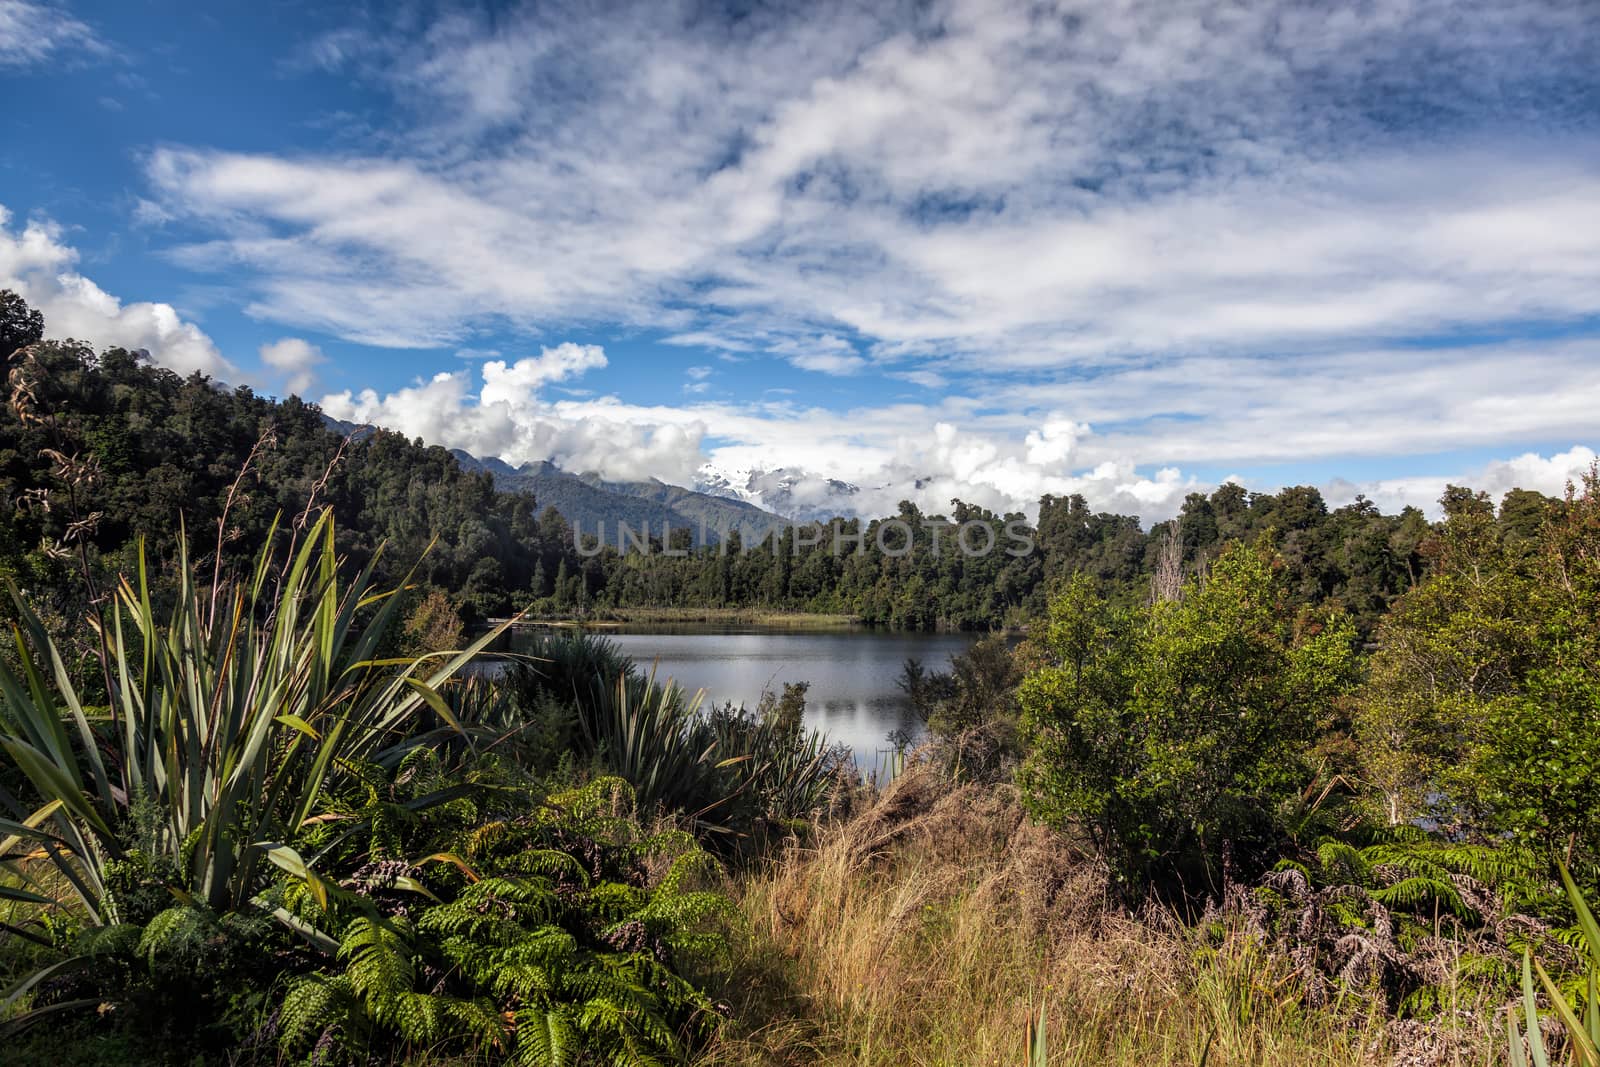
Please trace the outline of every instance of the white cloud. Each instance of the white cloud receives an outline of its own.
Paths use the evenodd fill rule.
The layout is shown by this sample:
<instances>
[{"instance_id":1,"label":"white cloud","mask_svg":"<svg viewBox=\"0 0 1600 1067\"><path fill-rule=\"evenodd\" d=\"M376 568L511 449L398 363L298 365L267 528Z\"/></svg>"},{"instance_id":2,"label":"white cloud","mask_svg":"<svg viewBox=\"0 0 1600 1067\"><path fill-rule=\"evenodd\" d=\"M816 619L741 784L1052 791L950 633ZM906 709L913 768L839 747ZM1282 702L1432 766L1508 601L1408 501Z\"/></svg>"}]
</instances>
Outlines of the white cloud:
<instances>
[{"instance_id":1,"label":"white cloud","mask_svg":"<svg viewBox=\"0 0 1600 1067\"><path fill-rule=\"evenodd\" d=\"M691 417L648 423L614 401L545 400L539 393L541 386L607 365L601 347L567 342L510 364L494 359L481 365L482 386L474 396L470 371L442 372L427 381L380 396L375 390L336 393L322 398L321 408L333 418L388 427L429 441L518 464L547 458L573 471L594 471L610 479L631 480L658 477L680 482L689 480L702 459L700 447L706 427Z\"/></svg>"},{"instance_id":2,"label":"white cloud","mask_svg":"<svg viewBox=\"0 0 1600 1067\"><path fill-rule=\"evenodd\" d=\"M928 513L947 513L952 499L1035 516L1040 495L1082 494L1094 509L1139 515L1147 524L1175 515L1187 494L1216 487L1176 464L1142 461L1119 435L1102 435L1058 410L1046 411L1029 424L1019 415L976 416L976 401L951 397L934 404L880 404L835 411L794 404L786 398L755 404L699 402L681 406L626 404L613 397L545 402L533 388L486 387L473 396L471 372L455 372L386 395L341 393L323 399L323 408L336 418L381 424L452 447L517 463L540 459L618 479L656 478L687 485L706 461L723 471L786 470L789 503L797 509L831 509L871 516L893 513L900 500L911 500ZM1390 511L1413 504L1433 515L1445 483L1465 484L1497 494L1518 486L1557 495L1596 458L1592 448L1579 446L1547 458L1531 453L1443 477L1331 482L1323 488L1332 504L1347 502L1360 492ZM1295 407L1278 414L1284 433L1301 412ZM841 494L835 479L855 484L857 492ZM1251 489L1273 492L1281 486L1251 481Z\"/></svg>"},{"instance_id":3,"label":"white cloud","mask_svg":"<svg viewBox=\"0 0 1600 1067\"><path fill-rule=\"evenodd\" d=\"M1326 491L1330 501L1344 504L1360 493L1387 511L1395 511L1408 506L1417 507L1430 517L1438 518L1442 512L1438 502L1447 485L1453 484L1487 492L1496 503L1511 489L1534 490L1553 497L1563 497L1568 485L1581 486L1583 477L1600 458L1594 449L1581 445L1547 456L1532 452L1501 460L1495 460L1475 469L1463 471L1449 477L1420 476L1377 480L1361 484L1341 480L1331 484Z\"/></svg>"},{"instance_id":4,"label":"white cloud","mask_svg":"<svg viewBox=\"0 0 1600 1067\"><path fill-rule=\"evenodd\" d=\"M688 380L681 386L684 393L691 396L707 394L711 386L709 379L713 373L713 368L706 365L696 365L686 368L685 373Z\"/></svg>"},{"instance_id":5,"label":"white cloud","mask_svg":"<svg viewBox=\"0 0 1600 1067\"><path fill-rule=\"evenodd\" d=\"M910 382L927 389L942 389L949 384L949 380L943 375L937 372L929 370L916 370L903 372L890 372L890 377Z\"/></svg>"},{"instance_id":6,"label":"white cloud","mask_svg":"<svg viewBox=\"0 0 1600 1067\"><path fill-rule=\"evenodd\" d=\"M1027 459L1032 464L1043 466L1066 463L1071 459L1078 441L1089 433L1089 426L1063 420L1051 420L1035 431L1030 431L1025 438Z\"/></svg>"},{"instance_id":7,"label":"white cloud","mask_svg":"<svg viewBox=\"0 0 1600 1067\"><path fill-rule=\"evenodd\" d=\"M282 374L289 393L303 396L313 388L317 379L315 368L326 360L318 347L300 338L285 338L278 341L260 346L259 355L263 363Z\"/></svg>"},{"instance_id":8,"label":"white cloud","mask_svg":"<svg viewBox=\"0 0 1600 1067\"><path fill-rule=\"evenodd\" d=\"M843 338L830 334L812 337L783 337L768 339L765 350L785 357L792 365L800 369L829 375L846 376L858 374L869 366L868 361L859 356L853 346Z\"/></svg>"},{"instance_id":9,"label":"white cloud","mask_svg":"<svg viewBox=\"0 0 1600 1067\"><path fill-rule=\"evenodd\" d=\"M36 0L0 0L0 69L31 67L59 57L69 62L75 57L107 55L111 50L85 23L69 14L60 5Z\"/></svg>"},{"instance_id":10,"label":"white cloud","mask_svg":"<svg viewBox=\"0 0 1600 1067\"><path fill-rule=\"evenodd\" d=\"M543 348L539 356L522 358L509 365L503 360L486 361L482 368L484 383L481 399L486 404L501 402L519 403L529 397L544 384L564 380L608 365L602 347L565 342L553 348Z\"/></svg>"},{"instance_id":11,"label":"white cloud","mask_svg":"<svg viewBox=\"0 0 1600 1067\"><path fill-rule=\"evenodd\" d=\"M194 324L182 320L171 304L142 302L124 304L74 269L78 253L62 242L59 228L45 221L31 220L19 231L10 227L10 213L0 205L0 288L13 289L44 316L48 336L81 340L102 347L118 346L149 351L153 362L184 374L196 371L218 376L235 376L238 370L223 358L210 338Z\"/></svg>"},{"instance_id":12,"label":"white cloud","mask_svg":"<svg viewBox=\"0 0 1600 1067\"><path fill-rule=\"evenodd\" d=\"M849 375L858 373L867 366L867 361L852 353L830 352L812 352L790 356L789 361L795 366L801 369L831 375Z\"/></svg>"},{"instance_id":13,"label":"white cloud","mask_svg":"<svg viewBox=\"0 0 1600 1067\"><path fill-rule=\"evenodd\" d=\"M624 404L613 397L547 402L533 388L507 389L502 375L491 388L487 364L484 387L474 397L471 372L448 372L389 394L344 392L324 397L322 407L335 418L387 426L426 440L515 463L549 459L566 468L629 480L653 477L688 485L707 459L725 469L794 468L796 441L805 441L804 471L792 488L792 500L870 515L892 513L901 499L911 499L929 513L946 512L953 497L1000 511L1036 512L1039 495L1082 492L1098 506L1159 519L1174 513L1196 481L1169 467L1145 474L1129 461L1084 462L1075 447L1090 429L1056 418L1022 443L1004 431L982 432L958 428L969 411L960 403L887 405L836 412L776 402L753 406L703 402L684 406ZM861 487L855 495L840 497L830 479L844 479ZM707 442L708 427L715 427L716 442Z\"/></svg>"}]
</instances>

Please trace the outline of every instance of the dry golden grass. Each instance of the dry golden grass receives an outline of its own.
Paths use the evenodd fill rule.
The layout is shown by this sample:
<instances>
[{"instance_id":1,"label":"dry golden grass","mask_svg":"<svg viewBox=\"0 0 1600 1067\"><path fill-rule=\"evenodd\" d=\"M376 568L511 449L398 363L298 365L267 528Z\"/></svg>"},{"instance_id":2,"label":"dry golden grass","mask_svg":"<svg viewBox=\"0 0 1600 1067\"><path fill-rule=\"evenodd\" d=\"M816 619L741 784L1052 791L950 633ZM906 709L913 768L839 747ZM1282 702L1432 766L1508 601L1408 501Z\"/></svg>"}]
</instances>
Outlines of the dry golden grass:
<instances>
[{"instance_id":1,"label":"dry golden grass","mask_svg":"<svg viewBox=\"0 0 1600 1067\"><path fill-rule=\"evenodd\" d=\"M1214 931L1210 942L1158 910L1131 917L1108 901L1103 872L1052 834L1028 823L1008 786L948 786L930 769L918 766L889 786L864 812L822 832L812 848L794 848L738 888L750 929L728 997L735 1022L704 1064L1024 1065L1026 1024L1042 996L1047 1006L1051 1064L1198 1064L1208 1053L1208 1067L1240 1065L1485 1064L1485 1026L1469 1022L1448 1031L1411 1024L1390 1027L1359 998L1333 1011L1305 1009L1291 963L1241 934Z\"/></svg>"}]
</instances>

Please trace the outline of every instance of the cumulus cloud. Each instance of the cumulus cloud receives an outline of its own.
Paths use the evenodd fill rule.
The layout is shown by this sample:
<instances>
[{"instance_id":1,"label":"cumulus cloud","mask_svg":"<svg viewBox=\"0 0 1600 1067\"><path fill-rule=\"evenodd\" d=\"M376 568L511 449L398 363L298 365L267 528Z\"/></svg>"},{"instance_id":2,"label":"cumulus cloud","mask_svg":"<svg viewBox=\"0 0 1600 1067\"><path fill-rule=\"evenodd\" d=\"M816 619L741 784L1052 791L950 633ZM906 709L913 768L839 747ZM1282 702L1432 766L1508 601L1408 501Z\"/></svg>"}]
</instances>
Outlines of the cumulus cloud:
<instances>
[{"instance_id":1,"label":"cumulus cloud","mask_svg":"<svg viewBox=\"0 0 1600 1067\"><path fill-rule=\"evenodd\" d=\"M111 50L87 24L71 15L59 5L35 0L0 0L0 69L31 67L52 59L107 55Z\"/></svg>"},{"instance_id":2,"label":"cumulus cloud","mask_svg":"<svg viewBox=\"0 0 1600 1067\"><path fill-rule=\"evenodd\" d=\"M317 381L316 367L326 361L318 347L302 339L296 338L285 338L278 341L260 346L259 355L263 363L284 375L286 388L292 394L303 395L311 390Z\"/></svg>"},{"instance_id":3,"label":"cumulus cloud","mask_svg":"<svg viewBox=\"0 0 1600 1067\"><path fill-rule=\"evenodd\" d=\"M331 417L358 423L380 425L433 442L517 464L550 459L568 470L597 473L614 480L636 480L657 477L680 482L690 479L703 458L700 446L706 427L694 419L647 422L614 401L549 401L540 395L540 387L607 364L601 347L568 342L511 363L494 359L481 365L481 385L474 394L472 371L440 372L428 381L381 395L373 389L325 395L320 405Z\"/></svg>"},{"instance_id":4,"label":"cumulus cloud","mask_svg":"<svg viewBox=\"0 0 1600 1067\"><path fill-rule=\"evenodd\" d=\"M1447 485L1453 484L1487 492L1497 503L1510 489L1529 489L1555 497L1562 496L1569 485L1581 486L1583 477L1600 459L1594 449L1581 445L1547 456L1534 452L1488 463L1447 477L1409 477L1377 480L1361 484L1340 479L1326 487L1330 501L1341 503L1351 500L1359 493L1374 501L1383 509L1393 511L1410 505L1437 519L1441 513L1438 501Z\"/></svg>"},{"instance_id":5,"label":"cumulus cloud","mask_svg":"<svg viewBox=\"0 0 1600 1067\"><path fill-rule=\"evenodd\" d=\"M706 465L738 482L758 471L757 488L782 485L786 512L798 516L833 511L870 517L893 513L904 499L928 513L947 513L953 499L1036 518L1040 496L1082 494L1093 508L1140 516L1148 524L1176 515L1188 492L1211 492L1216 485L1178 464L1141 461L1119 434L1104 434L1058 410L1044 411L1028 426L1019 415L979 416L974 400L950 397L933 404L880 404L835 411L780 399L756 404L697 402L679 406L629 404L612 397L548 402L534 385L518 385L515 364L503 371L487 372L475 394L472 372L450 372L389 394L344 392L323 398L323 408L336 418L385 425L434 442L517 463L549 459L568 469L624 480L653 478L690 485ZM1390 511L1412 504L1432 515L1445 484L1466 484L1499 495L1516 486L1557 495L1596 460L1594 449L1579 446L1547 457L1533 452L1440 477L1328 482L1323 491L1335 506L1363 494ZM1275 491L1282 486L1245 478L1252 490ZM1292 407L1278 416L1292 421L1300 412Z\"/></svg>"},{"instance_id":6,"label":"cumulus cloud","mask_svg":"<svg viewBox=\"0 0 1600 1067\"><path fill-rule=\"evenodd\" d=\"M607 361L602 348L596 345L583 345L567 342L553 348L544 348L539 356L520 359L509 365L504 360L490 360L483 365L482 372L484 383L481 399L484 404L503 402L514 404L525 402L544 384L580 375L587 370L606 367Z\"/></svg>"},{"instance_id":7,"label":"cumulus cloud","mask_svg":"<svg viewBox=\"0 0 1600 1067\"><path fill-rule=\"evenodd\" d=\"M49 336L75 338L102 347L114 346L147 350L155 363L185 374L196 371L224 377L237 375L237 369L222 356L211 339L194 324L183 320L169 303L138 302L125 304L76 271L77 252L62 241L59 227L41 220L30 220L19 231L10 225L11 214L0 205L0 288L11 288L44 315Z\"/></svg>"}]
</instances>

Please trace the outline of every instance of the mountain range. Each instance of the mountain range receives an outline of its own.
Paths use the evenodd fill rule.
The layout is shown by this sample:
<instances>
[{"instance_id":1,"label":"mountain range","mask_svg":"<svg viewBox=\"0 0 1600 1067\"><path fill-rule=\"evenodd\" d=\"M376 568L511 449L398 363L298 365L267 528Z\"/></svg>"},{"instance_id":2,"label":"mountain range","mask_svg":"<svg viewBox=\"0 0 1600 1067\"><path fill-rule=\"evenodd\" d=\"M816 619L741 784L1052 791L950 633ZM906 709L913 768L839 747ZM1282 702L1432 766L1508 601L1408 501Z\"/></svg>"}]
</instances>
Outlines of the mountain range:
<instances>
[{"instance_id":1,"label":"mountain range","mask_svg":"<svg viewBox=\"0 0 1600 1067\"><path fill-rule=\"evenodd\" d=\"M693 488L700 493L725 499L742 501L795 522L827 521L835 516L855 513L854 498L861 492L857 485L793 468L726 470L707 463L697 473Z\"/></svg>"},{"instance_id":2,"label":"mountain range","mask_svg":"<svg viewBox=\"0 0 1600 1067\"><path fill-rule=\"evenodd\" d=\"M786 526L791 520L734 495L711 494L651 479L643 481L608 481L593 473L574 474L544 460L515 467L496 458L480 458L460 450L451 450L464 470L484 470L493 476L497 489L532 493L541 507L550 506L585 533L594 534L603 522L605 542L615 545L620 523L626 523L633 531L659 536L664 529L690 528L697 543L717 543L725 532L737 530L745 541L758 540L775 528Z\"/></svg>"},{"instance_id":3,"label":"mountain range","mask_svg":"<svg viewBox=\"0 0 1600 1067\"><path fill-rule=\"evenodd\" d=\"M837 516L856 514L860 486L795 468L756 469L724 469L708 463L697 470L692 488L650 479L639 481L610 481L593 472L573 473L545 459L515 466L495 457L479 457L461 449L450 449L463 470L489 472L499 490L532 492L541 507L552 506L569 522L593 534L604 521L607 543L615 543L619 522L638 532L690 528L698 544L719 542L719 532L738 530L745 541L758 540L775 528L795 523L826 522ZM323 416L329 427L340 433L361 435L368 428Z\"/></svg>"}]
</instances>

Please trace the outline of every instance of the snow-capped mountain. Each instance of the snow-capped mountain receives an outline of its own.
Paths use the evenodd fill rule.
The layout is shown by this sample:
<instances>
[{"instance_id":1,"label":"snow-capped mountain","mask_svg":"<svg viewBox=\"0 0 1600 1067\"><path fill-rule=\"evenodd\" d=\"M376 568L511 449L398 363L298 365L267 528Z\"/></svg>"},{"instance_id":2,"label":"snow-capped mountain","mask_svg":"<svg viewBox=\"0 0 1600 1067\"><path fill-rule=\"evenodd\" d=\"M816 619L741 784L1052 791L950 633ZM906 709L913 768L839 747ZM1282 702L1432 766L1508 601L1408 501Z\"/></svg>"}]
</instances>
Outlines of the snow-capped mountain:
<instances>
[{"instance_id":1,"label":"snow-capped mountain","mask_svg":"<svg viewBox=\"0 0 1600 1067\"><path fill-rule=\"evenodd\" d=\"M710 463L699 468L693 488L698 492L744 502L797 522L823 521L838 515L853 515L856 511L856 497L861 488L848 482L815 474L798 468L756 469L722 469Z\"/></svg>"}]
</instances>

